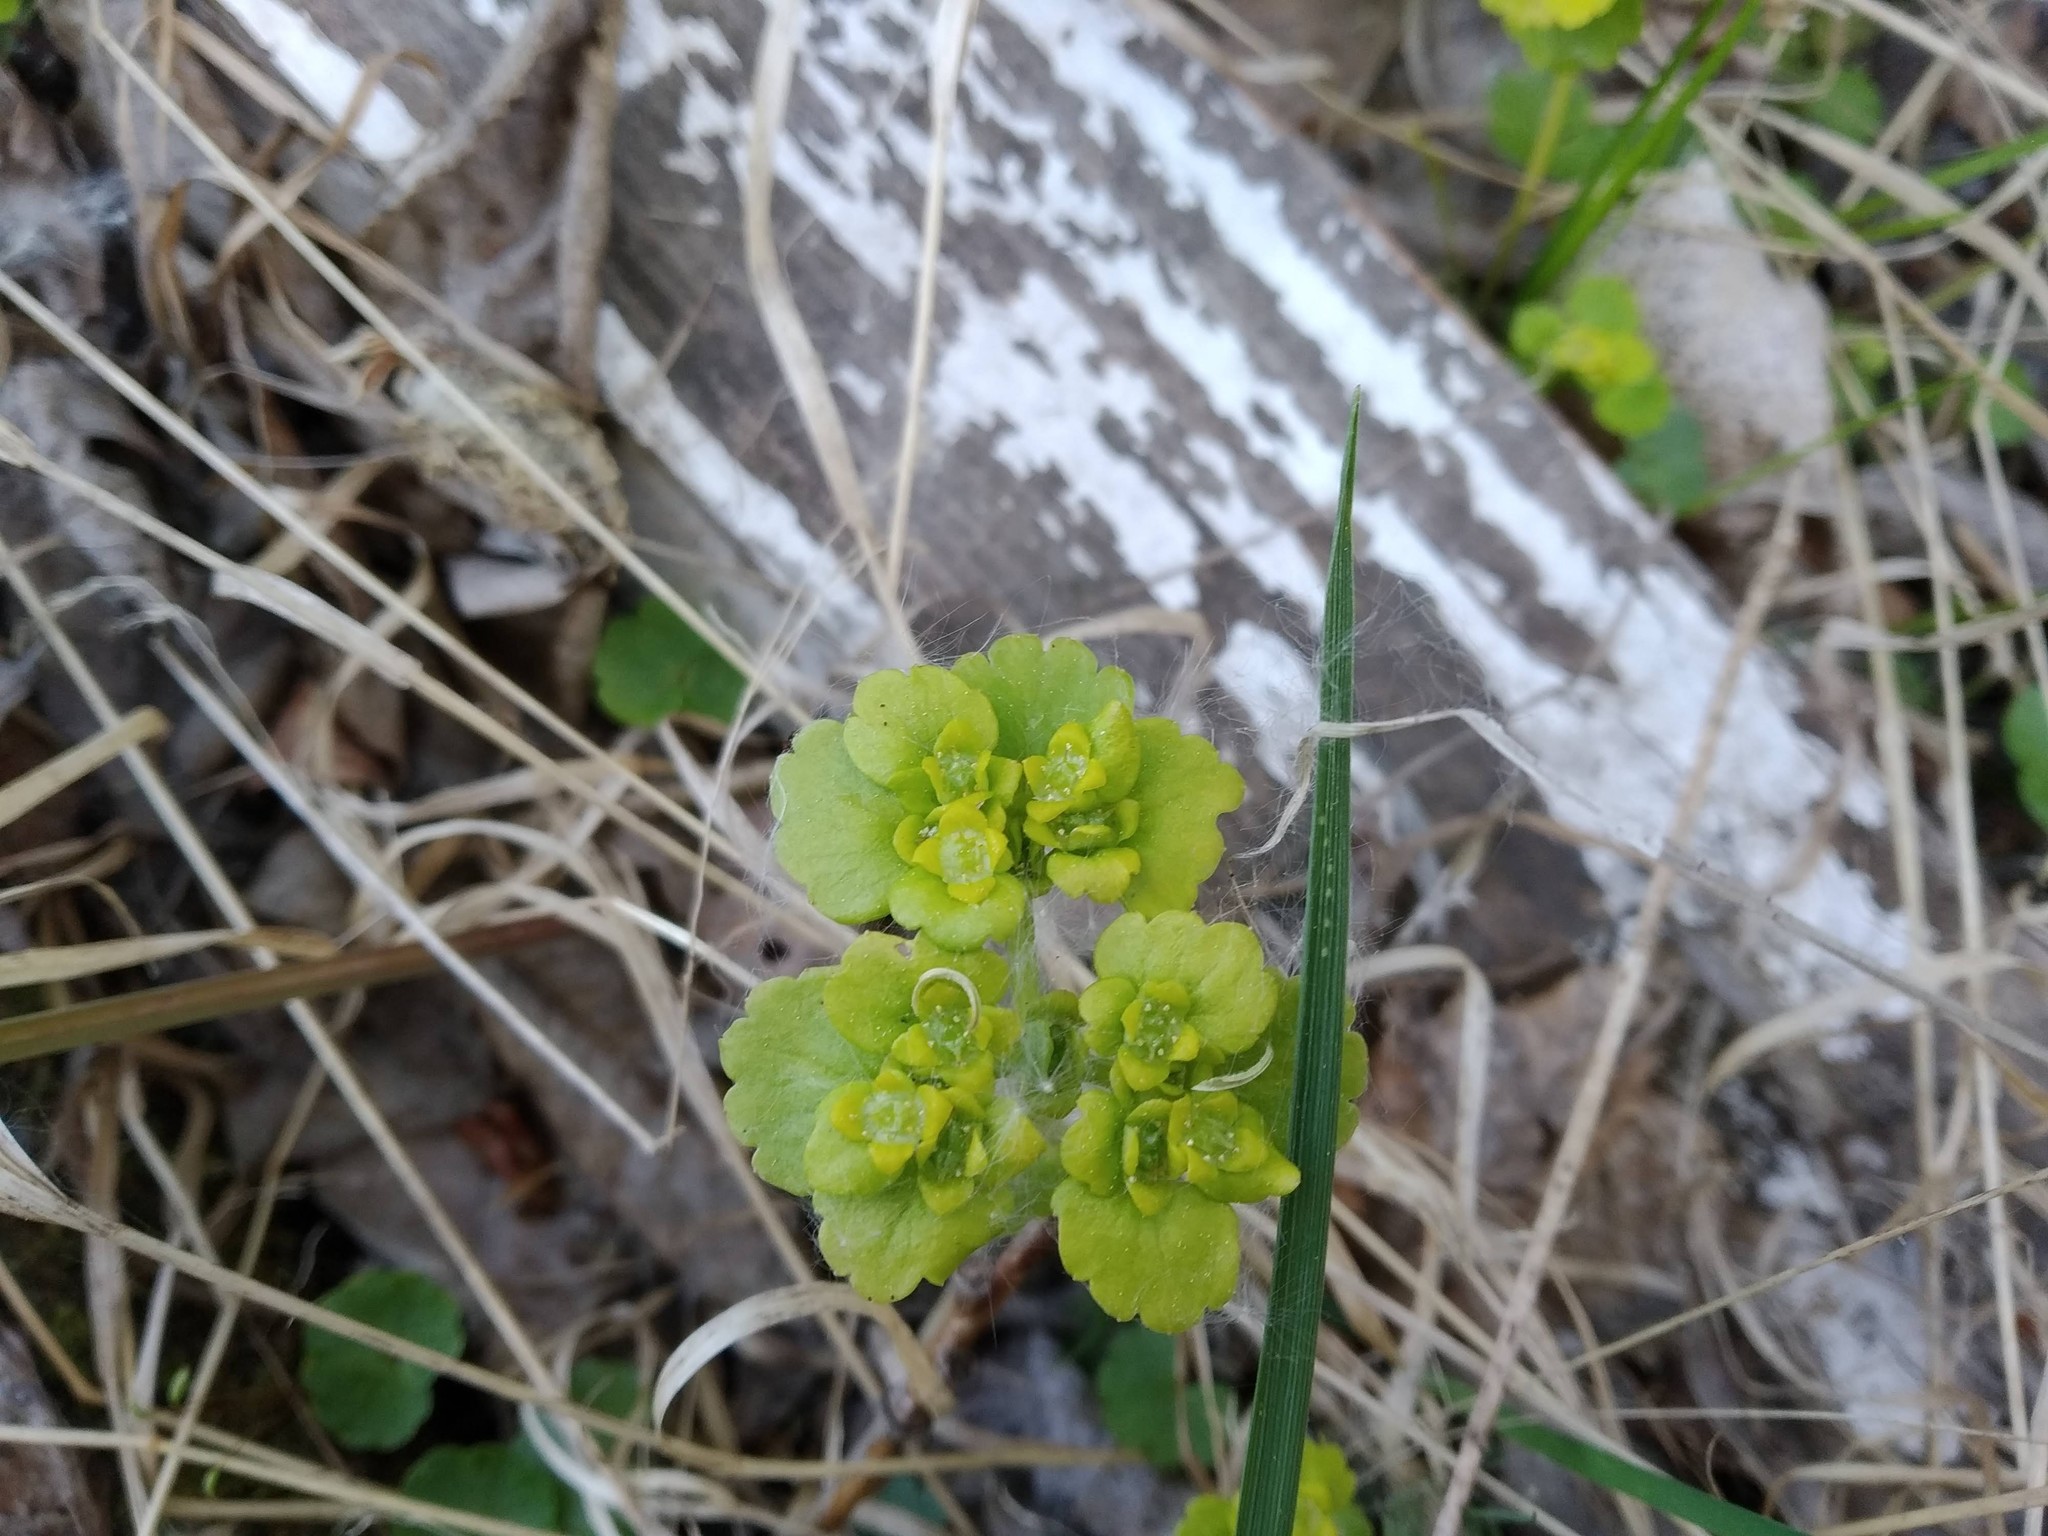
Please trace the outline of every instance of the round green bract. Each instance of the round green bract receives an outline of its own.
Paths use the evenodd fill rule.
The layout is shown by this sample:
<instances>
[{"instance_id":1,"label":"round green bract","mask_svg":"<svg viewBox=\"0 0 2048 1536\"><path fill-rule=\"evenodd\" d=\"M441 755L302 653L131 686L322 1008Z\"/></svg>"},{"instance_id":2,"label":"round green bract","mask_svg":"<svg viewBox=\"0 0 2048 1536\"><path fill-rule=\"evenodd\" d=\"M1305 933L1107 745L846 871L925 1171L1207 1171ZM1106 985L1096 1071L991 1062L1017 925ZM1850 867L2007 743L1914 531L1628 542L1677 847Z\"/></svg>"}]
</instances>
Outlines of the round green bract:
<instances>
[{"instance_id":1,"label":"round green bract","mask_svg":"<svg viewBox=\"0 0 2048 1536\"><path fill-rule=\"evenodd\" d=\"M1085 1284L1102 1310L1121 1321L1136 1317L1156 1332L1180 1332L1199 1322L1205 1312L1226 1304L1236 1289L1239 1264L1237 1218L1232 1208L1212 1201L1185 1185L1176 1190L1160 1212L1146 1217L1122 1193L1102 1197L1070 1178L1055 1191L1051 1208L1059 1223L1059 1251L1068 1273Z\"/></svg>"},{"instance_id":2,"label":"round green bract","mask_svg":"<svg viewBox=\"0 0 2048 1536\"><path fill-rule=\"evenodd\" d=\"M342 1444L355 1450L391 1450L408 1443L432 1410L433 1371L312 1325L304 1332L298 1378L318 1421ZM467 1341L460 1307L444 1289L426 1276L398 1270L372 1269L359 1272L319 1299L321 1307L445 1355L460 1357Z\"/></svg>"},{"instance_id":3,"label":"round green bract","mask_svg":"<svg viewBox=\"0 0 2048 1536\"><path fill-rule=\"evenodd\" d=\"M805 1168L805 1154L820 1104L834 1091L850 1081L872 1077L882 1063L880 1052L863 1052L832 1026L825 1010L826 989L837 968L815 968L795 978L775 978L753 989L746 1014L720 1040L721 1066L732 1084L725 1097L726 1116L740 1142L754 1149L754 1168L766 1182L793 1194L808 1195L812 1189Z\"/></svg>"},{"instance_id":4,"label":"round green bract","mask_svg":"<svg viewBox=\"0 0 2048 1536\"><path fill-rule=\"evenodd\" d=\"M779 860L822 914L839 922L871 922L889 914L892 890L906 867L894 848L894 833L905 812L897 796L864 775L846 752L843 724L822 720L803 729L776 766L771 783L771 807L777 822L773 846Z\"/></svg>"}]
</instances>

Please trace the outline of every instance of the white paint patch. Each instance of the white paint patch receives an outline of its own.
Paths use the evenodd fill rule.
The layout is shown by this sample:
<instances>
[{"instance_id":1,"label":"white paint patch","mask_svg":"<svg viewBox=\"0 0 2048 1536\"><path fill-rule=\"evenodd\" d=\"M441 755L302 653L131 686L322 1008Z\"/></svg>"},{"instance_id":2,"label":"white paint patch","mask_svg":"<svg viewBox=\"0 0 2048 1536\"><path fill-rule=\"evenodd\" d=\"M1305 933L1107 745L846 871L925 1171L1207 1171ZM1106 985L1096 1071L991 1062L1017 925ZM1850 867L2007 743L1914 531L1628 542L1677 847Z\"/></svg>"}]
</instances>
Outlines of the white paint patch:
<instances>
[{"instance_id":1,"label":"white paint patch","mask_svg":"<svg viewBox=\"0 0 2048 1536\"><path fill-rule=\"evenodd\" d=\"M991 433L995 458L1021 480L1052 470L1064 480L1068 505L1091 513L1108 528L1124 566L1146 585L1154 602L1169 608L1193 608L1200 594L1191 572L1200 550L1195 530L1185 517L1170 523L1150 515L1159 489L1136 459L1111 447L1102 429L1110 421L1132 426L1158 405L1148 376L1100 356L1100 338L1089 323L1041 273L1027 272L1011 300L963 306L957 327L934 372L927 417L933 441L950 441L977 427Z\"/></svg>"},{"instance_id":2,"label":"white paint patch","mask_svg":"<svg viewBox=\"0 0 2048 1536\"><path fill-rule=\"evenodd\" d=\"M510 0L464 0L465 12L471 22L494 32L504 39L516 34L531 8L528 4L514 3Z\"/></svg>"},{"instance_id":3,"label":"white paint patch","mask_svg":"<svg viewBox=\"0 0 2048 1536\"><path fill-rule=\"evenodd\" d=\"M1917 1250L1903 1239L1869 1251L1853 1261L1835 1263L1787 1281L1769 1302L1771 1314L1793 1321L1816 1353L1822 1372L1859 1440L1894 1446L1902 1455L1924 1455L1924 1435L1898 1427L1901 1419L1920 1422L1930 1414L1927 1334L1916 1283ZM1773 1266L1790 1266L1816 1258L1832 1248L1831 1229L1813 1220L1801 1220L1786 1245L1770 1255ZM1955 1459L1961 1443L1952 1430L1938 1434L1937 1454L1943 1463Z\"/></svg>"},{"instance_id":4,"label":"white paint patch","mask_svg":"<svg viewBox=\"0 0 2048 1536\"><path fill-rule=\"evenodd\" d=\"M662 0L626 0L626 22L620 45L618 81L622 90L634 92L677 66L698 58L733 68L739 64L721 30L706 17L670 15Z\"/></svg>"},{"instance_id":5,"label":"white paint patch","mask_svg":"<svg viewBox=\"0 0 2048 1536\"><path fill-rule=\"evenodd\" d=\"M1796 1210L1825 1219L1839 1218L1846 1213L1843 1199L1835 1179L1819 1165L1806 1149L1788 1141L1777 1148L1772 1168L1758 1183L1757 1196L1767 1208L1774 1211Z\"/></svg>"},{"instance_id":6,"label":"white paint patch","mask_svg":"<svg viewBox=\"0 0 2048 1536\"><path fill-rule=\"evenodd\" d=\"M1449 559L1392 498L1369 499L1358 520L1371 559L1428 594L1445 628L1477 660L1498 713L1553 775L1605 810L1609 829L1658 848L1692 758L1729 631L1701 581L1656 569L1637 579L1613 570L1590 538L1528 488L1461 409L1482 392L1476 377L1437 365L1443 345L1471 346L1466 330L1425 307L1398 333L1369 310L1345 276L1385 253L1374 231L1336 230L1311 253L1288 227L1279 191L1211 147L1215 137L1183 93L1136 62L1137 22L1106 0L998 0L1008 22L1037 43L1055 79L1079 100L1079 129L1160 179L1170 205L1200 212L1240 271L1261 287L1281 320L1320 350L1329 379L1362 381L1375 420L1411 438L1426 470L1456 477L1477 516L1528 564L1533 598L1600 642L1565 664L1537 652L1502 618L1499 574ZM1239 465L1254 459L1279 472L1308 506L1326 505L1337 478L1339 446L1294 392L1313 381L1272 377L1207 301L1208 273L1174 268L1105 187L1089 183L1062 147L1074 121L1059 121L996 62L984 30L971 47L947 192L954 218L1001 222L1064 253L1085 296L1028 270L1014 290L993 297L944 271L951 325L940 341L928 408L935 444L980 432L1013 474L1045 477L1069 518L1095 520L1157 603L1185 608L1199 601L1195 562L1227 546L1270 596L1319 617L1322 573L1302 538L1249 489ZM907 300L919 265L914 193L928 153L921 124L881 105L882 85L916 78L925 19L907 0L867 0L835 9L804 43L796 104L777 156L778 177L838 245L887 292ZM1774 887L1840 769L1836 754L1794 722L1800 695L1788 670L1761 656L1744 667L1691 852L1755 888ZM1905 926L1861 875L1829 853L1785 905L1884 962L1906 958ZM1122 367L1094 317L1101 308L1132 316L1197 389L1200 407L1169 412L1146 375ZM744 151L744 109L706 104L694 83L685 94L677 164L736 167ZM1785 1004L1837 988L1849 974L1837 961L1764 934L1757 947ZM1594 501L1625 530L1655 538L1655 528L1590 453L1580 463ZM1618 915L1634 910L1641 874L1622 860L1589 861ZM1255 680L1246 650L1225 682L1258 718L1286 677ZM1868 773L1847 787L1851 816L1882 826L1883 790ZM1258 756L1291 764L1293 741L1260 741ZM997 134L1016 138L1027 153L994 148ZM1200 425L1207 415L1227 425L1230 441ZM1528 421L1527 406L1510 402L1502 414ZM1205 100L1232 111L1227 92Z\"/></svg>"},{"instance_id":7,"label":"white paint patch","mask_svg":"<svg viewBox=\"0 0 2048 1536\"><path fill-rule=\"evenodd\" d=\"M860 410L871 417L879 414L887 398L887 392L883 383L850 364L841 363L832 369L830 375L831 382Z\"/></svg>"},{"instance_id":8,"label":"white paint patch","mask_svg":"<svg viewBox=\"0 0 2048 1536\"><path fill-rule=\"evenodd\" d=\"M607 407L627 430L700 498L708 513L758 560L764 573L790 593L815 593L819 600L817 623L827 633L845 642L863 641L877 631L882 620L878 609L833 553L808 532L788 497L754 477L683 405L658 369L658 361L639 341L617 309L608 304L600 311L596 351L600 391Z\"/></svg>"},{"instance_id":9,"label":"white paint patch","mask_svg":"<svg viewBox=\"0 0 2048 1536\"><path fill-rule=\"evenodd\" d=\"M364 66L320 32L304 14L279 0L220 0L222 4L304 100L331 124L344 117L363 79ZM353 146L368 159L386 164L402 160L416 149L424 137L419 124L395 94L382 84L375 86L349 137Z\"/></svg>"},{"instance_id":10,"label":"white paint patch","mask_svg":"<svg viewBox=\"0 0 2048 1536\"><path fill-rule=\"evenodd\" d=\"M1233 624L1211 664L1212 677L1235 698L1255 732L1254 756L1261 769L1277 784L1290 785L1298 773L1298 746L1317 722L1317 694L1307 661L1293 644L1261 626L1242 622Z\"/></svg>"}]
</instances>

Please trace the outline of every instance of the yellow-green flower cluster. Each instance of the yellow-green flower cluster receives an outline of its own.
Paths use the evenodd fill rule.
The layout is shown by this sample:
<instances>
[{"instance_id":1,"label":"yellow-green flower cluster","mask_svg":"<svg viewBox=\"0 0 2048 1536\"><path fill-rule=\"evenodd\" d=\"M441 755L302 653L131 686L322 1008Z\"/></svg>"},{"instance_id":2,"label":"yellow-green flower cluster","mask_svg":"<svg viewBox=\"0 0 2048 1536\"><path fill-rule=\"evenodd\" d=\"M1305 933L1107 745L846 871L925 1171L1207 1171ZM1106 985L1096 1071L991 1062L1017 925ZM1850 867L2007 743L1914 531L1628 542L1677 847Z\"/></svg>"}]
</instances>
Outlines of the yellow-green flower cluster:
<instances>
[{"instance_id":1,"label":"yellow-green flower cluster","mask_svg":"<svg viewBox=\"0 0 2048 1536\"><path fill-rule=\"evenodd\" d=\"M1047 1141L1028 1111L1003 1089L1006 1059L1017 1046L1023 1021L1000 1002L1011 981L1005 958L991 951L953 952L872 932L855 940L841 963L764 983L749 998L747 1014L721 1039L721 1061L732 1082L726 1112L742 1141L756 1148L755 1167L770 1183L816 1200L826 1255L867 1293L895 1300L925 1278L942 1279L971 1251L1013 1224L1020 1212L1043 1204L1052 1176ZM1014 1187L1040 1162L1047 1171L1028 1191Z\"/></svg>"},{"instance_id":2,"label":"yellow-green flower cluster","mask_svg":"<svg viewBox=\"0 0 2048 1536\"><path fill-rule=\"evenodd\" d=\"M860 938L822 989L825 1018L851 1045L882 1057L879 1066L839 1085L818 1105L803 1160L810 1186L824 1195L872 1196L905 1176L913 1176L920 1199L933 1215L950 1215L972 1198L984 1177L1013 1173L1045 1151L1044 1138L1015 1104L996 1093L998 1055L1014 1045L1020 1028L1015 1012L983 1001L984 991L998 997L1005 983L1000 961L990 954L947 956L920 945L909 955L882 934Z\"/></svg>"},{"instance_id":3,"label":"yellow-green flower cluster","mask_svg":"<svg viewBox=\"0 0 2048 1536\"><path fill-rule=\"evenodd\" d=\"M1576 282L1561 308L1541 301L1520 305L1511 320L1509 339L1512 352L1533 370L1540 388L1556 380L1570 380L1586 393L1597 421L1621 438L1636 438L1656 429L1670 413L1671 395L1653 349L1641 332L1640 315L1628 283L1613 276L1593 275Z\"/></svg>"},{"instance_id":4,"label":"yellow-green flower cluster","mask_svg":"<svg viewBox=\"0 0 2048 1536\"><path fill-rule=\"evenodd\" d=\"M1250 1088L1263 1097L1286 1081L1260 1082L1275 1056L1267 1040L1282 990L1251 930L1235 923L1206 924L1190 913L1166 913L1150 919L1131 913L1111 924L1096 946L1097 981L1079 999L1091 1081L1059 1146L1067 1181L1055 1195L1064 1259L1114 1314L1140 1313L1149 1326L1171 1332L1227 1299L1236 1281L1237 1245L1230 1205L1286 1194L1299 1182L1299 1172L1275 1145ZM1202 1252L1203 1263L1161 1272L1141 1261L1137 1250L1146 1243Z\"/></svg>"},{"instance_id":5,"label":"yellow-green flower cluster","mask_svg":"<svg viewBox=\"0 0 2048 1536\"><path fill-rule=\"evenodd\" d=\"M1570 31L1587 26L1614 8L1618 0L1482 0L1483 8L1497 16L1508 26L1521 29L1553 28Z\"/></svg>"},{"instance_id":6,"label":"yellow-green flower cluster","mask_svg":"<svg viewBox=\"0 0 2048 1536\"><path fill-rule=\"evenodd\" d=\"M952 666L872 673L857 687L847 720L819 722L803 731L775 774L776 852L822 912L844 922L888 917L951 948L965 949L1013 935L1030 897L1055 887L1068 895L1149 912L1187 906L1222 854L1215 819L1242 801L1243 782L1206 741L1183 734L1170 720L1136 718L1132 680L1074 642L1015 635Z\"/></svg>"}]
</instances>

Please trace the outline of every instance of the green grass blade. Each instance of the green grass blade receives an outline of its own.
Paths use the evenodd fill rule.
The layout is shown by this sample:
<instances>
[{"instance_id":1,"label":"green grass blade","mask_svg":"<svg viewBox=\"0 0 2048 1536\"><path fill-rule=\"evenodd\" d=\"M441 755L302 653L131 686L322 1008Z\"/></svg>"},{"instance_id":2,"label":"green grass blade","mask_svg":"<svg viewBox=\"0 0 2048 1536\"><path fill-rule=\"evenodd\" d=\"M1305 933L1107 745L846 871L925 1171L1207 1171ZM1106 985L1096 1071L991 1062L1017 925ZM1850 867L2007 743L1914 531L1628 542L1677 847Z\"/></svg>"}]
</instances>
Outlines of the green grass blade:
<instances>
[{"instance_id":1,"label":"green grass blade","mask_svg":"<svg viewBox=\"0 0 2048 1536\"><path fill-rule=\"evenodd\" d=\"M1293 1526L1323 1292L1329 1212L1333 1185L1342 1037L1350 1022L1347 970L1351 868L1351 742L1328 736L1318 741L1315 755L1303 973L1287 1154L1300 1170L1300 1185L1282 1200L1270 1303L1257 1375L1237 1529L1238 1536L1287 1536ZM1352 523L1360 402L1354 393L1336 514L1322 633L1320 716L1324 722L1349 723L1354 715L1353 623L1356 578L1352 550Z\"/></svg>"},{"instance_id":2,"label":"green grass blade","mask_svg":"<svg viewBox=\"0 0 2048 1536\"><path fill-rule=\"evenodd\" d=\"M1614 152L1610 166L1589 181L1545 243L1523 288L1524 301L1544 296L1570 268L1587 242L1626 194L1638 173L1667 152L1684 126L1688 109L1721 72L1760 6L1762 0L1744 0L1740 9L1670 102L1658 110L1655 120L1644 122L1633 116ZM1673 56L1673 63L1684 57L1709 20L1720 13L1726 0L1706 11ZM1638 115L1658 91L1654 89L1638 105Z\"/></svg>"},{"instance_id":3,"label":"green grass blade","mask_svg":"<svg viewBox=\"0 0 2048 1536\"><path fill-rule=\"evenodd\" d=\"M1710 1536L1800 1536L1793 1527L1717 1497L1667 1475L1626 1460L1546 1426L1503 1421L1498 1432L1504 1437L1611 1491L1634 1498L1674 1518L1698 1527Z\"/></svg>"},{"instance_id":4,"label":"green grass blade","mask_svg":"<svg viewBox=\"0 0 2048 1536\"><path fill-rule=\"evenodd\" d=\"M1965 182L1992 174L2048 146L2048 125L2002 143L1963 155L1927 169L1922 173L1927 183L1949 191ZM1896 200L1884 193L1873 193L1861 201L1844 216L1852 224L1861 224L1898 207Z\"/></svg>"}]
</instances>

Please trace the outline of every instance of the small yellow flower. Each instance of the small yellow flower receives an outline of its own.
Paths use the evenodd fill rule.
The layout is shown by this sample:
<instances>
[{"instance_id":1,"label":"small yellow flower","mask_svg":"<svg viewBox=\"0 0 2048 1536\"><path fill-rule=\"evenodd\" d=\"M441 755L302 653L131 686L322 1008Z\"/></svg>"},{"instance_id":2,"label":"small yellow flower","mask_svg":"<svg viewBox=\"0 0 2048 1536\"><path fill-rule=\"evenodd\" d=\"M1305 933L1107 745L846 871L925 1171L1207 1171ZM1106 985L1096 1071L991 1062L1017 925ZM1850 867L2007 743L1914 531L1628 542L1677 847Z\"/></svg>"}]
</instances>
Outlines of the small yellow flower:
<instances>
[{"instance_id":1,"label":"small yellow flower","mask_svg":"<svg viewBox=\"0 0 2048 1536\"><path fill-rule=\"evenodd\" d=\"M1002 829L1000 809L992 816L971 800L958 800L940 809L910 856L912 862L943 880L948 895L959 902L974 903L985 900L995 888L996 876L1009 868L1014 859Z\"/></svg>"},{"instance_id":2,"label":"small yellow flower","mask_svg":"<svg viewBox=\"0 0 2048 1536\"><path fill-rule=\"evenodd\" d=\"M1553 28L1565 30L1577 30L1606 14L1618 0L1482 0L1483 8L1501 18L1508 26L1526 30Z\"/></svg>"},{"instance_id":3,"label":"small yellow flower","mask_svg":"<svg viewBox=\"0 0 2048 1536\"><path fill-rule=\"evenodd\" d=\"M1655 353L1640 335L1614 332L1575 322L1566 329L1550 349L1549 362L1557 370L1574 376L1591 392L1642 382L1656 371Z\"/></svg>"},{"instance_id":4,"label":"small yellow flower","mask_svg":"<svg viewBox=\"0 0 2048 1536\"><path fill-rule=\"evenodd\" d=\"M1160 1087L1176 1064L1195 1060L1202 1048L1202 1037L1189 1018L1192 1001L1188 988L1175 980L1146 982L1122 1014L1124 1041L1115 1061L1129 1087L1142 1092Z\"/></svg>"},{"instance_id":5,"label":"small yellow flower","mask_svg":"<svg viewBox=\"0 0 2048 1536\"><path fill-rule=\"evenodd\" d=\"M916 1083L899 1070L885 1067L871 1083L850 1083L827 1101L827 1115L833 1127L850 1140L865 1143L876 1169L890 1177L901 1172L913 1157L931 1155L954 1110L952 1099L932 1085Z\"/></svg>"}]
</instances>

